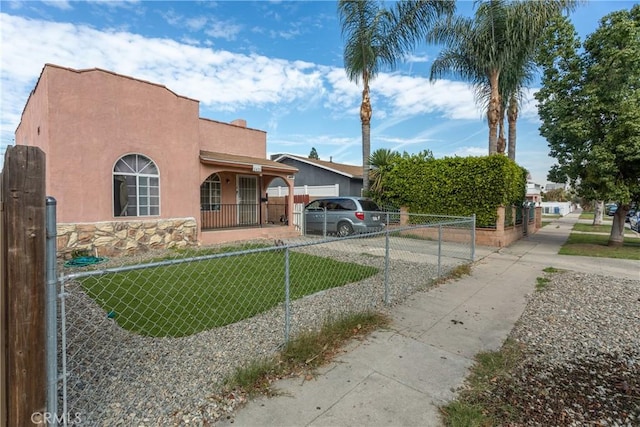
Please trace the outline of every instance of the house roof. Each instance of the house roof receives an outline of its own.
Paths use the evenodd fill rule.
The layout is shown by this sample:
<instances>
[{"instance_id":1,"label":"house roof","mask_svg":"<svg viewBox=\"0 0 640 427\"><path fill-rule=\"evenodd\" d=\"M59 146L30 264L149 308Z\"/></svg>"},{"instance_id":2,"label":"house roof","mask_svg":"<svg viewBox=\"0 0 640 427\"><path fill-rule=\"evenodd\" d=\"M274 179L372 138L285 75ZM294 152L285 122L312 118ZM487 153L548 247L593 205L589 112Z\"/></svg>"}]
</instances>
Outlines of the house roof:
<instances>
[{"instance_id":1,"label":"house roof","mask_svg":"<svg viewBox=\"0 0 640 427\"><path fill-rule=\"evenodd\" d=\"M273 172L291 174L295 174L298 170L297 168L270 160L261 158L246 156L234 155L225 153L206 151L200 150L200 159L203 163L246 168L250 171L253 171L255 165L260 166L263 172Z\"/></svg>"},{"instance_id":2,"label":"house roof","mask_svg":"<svg viewBox=\"0 0 640 427\"><path fill-rule=\"evenodd\" d=\"M275 162L279 162L285 158L289 158L300 162L305 163L328 170L332 172L352 178L363 178L363 170L362 166L351 165L338 163L316 159L307 158L290 154L280 154L275 160Z\"/></svg>"}]
</instances>

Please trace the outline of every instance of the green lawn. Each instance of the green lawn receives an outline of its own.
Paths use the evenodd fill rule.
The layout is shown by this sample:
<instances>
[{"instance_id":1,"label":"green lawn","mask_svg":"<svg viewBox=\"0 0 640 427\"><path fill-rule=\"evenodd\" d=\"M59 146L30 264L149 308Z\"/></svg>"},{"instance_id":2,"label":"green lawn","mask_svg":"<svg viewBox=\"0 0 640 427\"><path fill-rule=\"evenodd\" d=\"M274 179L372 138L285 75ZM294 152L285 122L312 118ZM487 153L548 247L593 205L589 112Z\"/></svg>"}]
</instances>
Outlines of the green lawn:
<instances>
[{"instance_id":1,"label":"green lawn","mask_svg":"<svg viewBox=\"0 0 640 427\"><path fill-rule=\"evenodd\" d=\"M571 233L567 241L560 250L558 254L597 257L617 258L624 259L640 260L640 239L634 238L625 238L623 247L611 247L607 245L609 237L610 236L606 235Z\"/></svg>"},{"instance_id":2,"label":"green lawn","mask_svg":"<svg viewBox=\"0 0 640 427\"><path fill-rule=\"evenodd\" d=\"M184 336L239 321L270 309L284 302L285 265L283 251L267 251L210 260L105 275L82 279L82 286L91 297L125 329L147 336ZM290 252L290 296L292 300L327 289L359 281L378 272L377 268L294 252Z\"/></svg>"},{"instance_id":3,"label":"green lawn","mask_svg":"<svg viewBox=\"0 0 640 427\"><path fill-rule=\"evenodd\" d=\"M594 212L582 212L579 218L580 219L584 219L593 220L594 218ZM606 221L612 221L614 217L606 215L603 215L603 220Z\"/></svg>"},{"instance_id":4,"label":"green lawn","mask_svg":"<svg viewBox=\"0 0 640 427\"><path fill-rule=\"evenodd\" d=\"M610 234L612 226L611 224L593 225L592 224L576 223L573 227L574 231L586 232L597 233L605 233ZM625 228L625 235L632 236L632 237L637 236L635 232L629 229Z\"/></svg>"}]
</instances>

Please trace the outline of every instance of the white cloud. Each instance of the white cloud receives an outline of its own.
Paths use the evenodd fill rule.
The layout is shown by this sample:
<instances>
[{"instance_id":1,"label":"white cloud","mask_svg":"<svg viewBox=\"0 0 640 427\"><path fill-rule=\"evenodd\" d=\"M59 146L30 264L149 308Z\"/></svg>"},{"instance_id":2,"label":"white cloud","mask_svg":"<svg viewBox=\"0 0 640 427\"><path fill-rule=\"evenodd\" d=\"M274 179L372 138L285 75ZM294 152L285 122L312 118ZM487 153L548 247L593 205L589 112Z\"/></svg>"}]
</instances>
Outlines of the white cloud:
<instances>
[{"instance_id":1,"label":"white cloud","mask_svg":"<svg viewBox=\"0 0 640 427\"><path fill-rule=\"evenodd\" d=\"M198 32L202 31L207 35L211 37L230 41L235 40L239 33L243 30L243 26L235 23L230 20L220 20L213 17L204 16L190 17L186 17L177 13L172 9L160 14L168 24L177 28L184 28L191 32Z\"/></svg>"},{"instance_id":2,"label":"white cloud","mask_svg":"<svg viewBox=\"0 0 640 427\"><path fill-rule=\"evenodd\" d=\"M403 75L394 73L380 73L370 84L372 106L378 117L387 115L392 119L401 119L434 113L444 118L456 120L482 120L482 113L475 104L472 86L465 83L447 80L438 80L432 83L427 78ZM347 110L358 110L361 100L362 86L349 81L343 68L336 68L326 73L326 77L334 90L327 96L327 106L334 108L341 106Z\"/></svg>"},{"instance_id":3,"label":"white cloud","mask_svg":"<svg viewBox=\"0 0 640 427\"><path fill-rule=\"evenodd\" d=\"M221 38L227 40L235 40L237 36L241 31L243 27L240 25L227 21L210 20L207 24L204 33L212 37Z\"/></svg>"},{"instance_id":4,"label":"white cloud","mask_svg":"<svg viewBox=\"0 0 640 427\"><path fill-rule=\"evenodd\" d=\"M207 107L223 111L283 102L307 101L324 93L322 75L314 65L300 61L293 62L256 55L245 55L194 46L168 39L146 38L133 33L101 31L85 26L28 19L0 14L0 24L2 28L2 87L2 117L1 122L2 140L6 145L18 123L18 119L30 91L34 86L45 62L80 69L97 67L164 85L176 93L200 100Z\"/></svg>"},{"instance_id":5,"label":"white cloud","mask_svg":"<svg viewBox=\"0 0 640 427\"><path fill-rule=\"evenodd\" d=\"M423 56L413 54L409 54L404 58L404 62L409 63L426 63L430 61L432 59L427 55L421 55Z\"/></svg>"},{"instance_id":6,"label":"white cloud","mask_svg":"<svg viewBox=\"0 0 640 427\"><path fill-rule=\"evenodd\" d=\"M448 119L479 119L481 115L475 103L471 86L465 83L446 80L438 80L432 83L427 78L406 76L398 74L380 74L372 84L372 92L380 93L390 100L395 115L402 116L436 113Z\"/></svg>"},{"instance_id":7,"label":"white cloud","mask_svg":"<svg viewBox=\"0 0 640 427\"><path fill-rule=\"evenodd\" d=\"M49 6L63 10L69 10L73 9L69 1L63 0L42 0L42 4L43 3Z\"/></svg>"},{"instance_id":8,"label":"white cloud","mask_svg":"<svg viewBox=\"0 0 640 427\"><path fill-rule=\"evenodd\" d=\"M198 31L202 29L206 25L208 21L206 17L201 16L199 17L189 18L184 20L184 23L189 30L194 31Z\"/></svg>"},{"instance_id":9,"label":"white cloud","mask_svg":"<svg viewBox=\"0 0 640 427\"><path fill-rule=\"evenodd\" d=\"M325 109L315 120L324 118L353 120L353 128L359 130L359 110L363 87L349 81L343 68L267 57L259 54L241 54L209 48L206 43L187 36L182 42L166 38L149 38L126 31L100 30L87 26L23 18L0 13L2 56L0 74L2 89L0 104L2 112L0 122L1 143L5 145L11 141L25 103L45 63L80 69L97 67L160 84L181 95L200 100L202 107L213 114L240 111L260 111L268 116L265 122L271 130L278 129L279 121L290 120L294 111L314 110L317 106ZM461 140L450 142L448 135L460 134L455 128L460 122L477 121L482 128L483 115L475 105L472 88L466 83L444 80L431 83L427 78L403 75L399 73L381 73L370 83L374 117L372 124L372 144L383 144L393 149L417 151L434 145L448 144L460 151L462 144L469 145L474 141ZM336 137L334 128L328 125L324 131L328 136L306 136L306 145L328 146L327 155L333 155L335 161L348 161L348 151L361 144L360 135L352 138ZM175 13L167 12L162 16L174 25L209 31L220 30L211 20L195 19L188 21ZM409 136L398 137L404 121L425 118L425 130ZM280 138L270 133L269 144L296 144L295 137ZM528 105L521 114L523 118L531 114ZM484 134L482 138L482 153L486 152Z\"/></svg>"},{"instance_id":10,"label":"white cloud","mask_svg":"<svg viewBox=\"0 0 640 427\"><path fill-rule=\"evenodd\" d=\"M106 6L112 8L130 8L131 6L139 4L141 0L86 0L87 2L102 6Z\"/></svg>"},{"instance_id":11,"label":"white cloud","mask_svg":"<svg viewBox=\"0 0 640 427\"><path fill-rule=\"evenodd\" d=\"M283 30L277 31L273 31L273 30L269 32L271 38L281 38L286 40L290 40L293 39L301 34L299 30L295 29L291 29L293 30L281 31Z\"/></svg>"},{"instance_id":12,"label":"white cloud","mask_svg":"<svg viewBox=\"0 0 640 427\"><path fill-rule=\"evenodd\" d=\"M539 88L531 88L529 89L525 89L523 95L523 99L520 106L520 118L526 120L530 122L537 123L539 122L539 117L537 107L537 102L534 96L537 91L539 91Z\"/></svg>"},{"instance_id":13,"label":"white cloud","mask_svg":"<svg viewBox=\"0 0 640 427\"><path fill-rule=\"evenodd\" d=\"M343 68L329 68L327 67L324 72L326 80L328 81L333 90L328 96L326 105L327 107L339 109L341 106L346 109L351 108L355 106L359 107L362 95L362 86L348 80L347 76Z\"/></svg>"}]
</instances>

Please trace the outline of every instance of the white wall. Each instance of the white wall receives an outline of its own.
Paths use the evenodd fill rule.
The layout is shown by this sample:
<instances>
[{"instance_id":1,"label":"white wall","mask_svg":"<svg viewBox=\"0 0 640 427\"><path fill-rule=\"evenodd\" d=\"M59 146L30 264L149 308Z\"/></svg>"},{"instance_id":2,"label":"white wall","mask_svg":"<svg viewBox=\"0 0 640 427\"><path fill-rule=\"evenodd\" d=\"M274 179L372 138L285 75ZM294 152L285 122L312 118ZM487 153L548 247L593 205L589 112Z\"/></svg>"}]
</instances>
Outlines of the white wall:
<instances>
[{"instance_id":1,"label":"white wall","mask_svg":"<svg viewBox=\"0 0 640 427\"><path fill-rule=\"evenodd\" d=\"M335 197L339 196L339 187L338 183L333 185L309 186L307 185L294 187L294 195L308 195L311 197ZM287 187L279 186L277 187L269 187L267 190L269 197L283 197L289 194Z\"/></svg>"},{"instance_id":2,"label":"white wall","mask_svg":"<svg viewBox=\"0 0 640 427\"><path fill-rule=\"evenodd\" d=\"M571 202L541 202L542 212L543 215L548 214L560 214L562 217L570 213L574 210Z\"/></svg>"}]
</instances>

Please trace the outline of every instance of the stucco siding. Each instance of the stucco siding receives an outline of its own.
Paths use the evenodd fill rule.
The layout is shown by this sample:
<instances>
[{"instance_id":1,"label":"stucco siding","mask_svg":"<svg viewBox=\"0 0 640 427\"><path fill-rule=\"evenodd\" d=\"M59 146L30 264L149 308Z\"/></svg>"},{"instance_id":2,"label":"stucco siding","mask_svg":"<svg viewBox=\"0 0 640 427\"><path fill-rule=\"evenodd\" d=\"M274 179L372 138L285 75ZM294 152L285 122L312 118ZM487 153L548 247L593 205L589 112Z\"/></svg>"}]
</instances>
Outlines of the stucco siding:
<instances>
[{"instance_id":1,"label":"stucco siding","mask_svg":"<svg viewBox=\"0 0 640 427\"><path fill-rule=\"evenodd\" d=\"M44 69L49 81L50 143L48 150L48 193L58 199L58 219L62 222L93 222L113 218L113 168L118 159L127 154L142 154L155 162L160 174L160 217L185 217L199 210L199 170L198 151L198 102L175 94L161 86L98 70L77 72L53 67Z\"/></svg>"},{"instance_id":2,"label":"stucco siding","mask_svg":"<svg viewBox=\"0 0 640 427\"><path fill-rule=\"evenodd\" d=\"M35 146L41 148L46 154L49 150L49 131L48 96L48 78L43 74L40 78L36 86L31 93L29 97L22 114L21 120L16 130L15 137L16 144L30 146ZM48 168L46 170L46 181L50 182L50 172Z\"/></svg>"},{"instance_id":3,"label":"stucco siding","mask_svg":"<svg viewBox=\"0 0 640 427\"><path fill-rule=\"evenodd\" d=\"M285 178L296 171L266 162L266 132L248 128L244 119L226 123L199 117L199 101L177 94L162 85L100 69L79 70L46 64L24 110L21 122L16 130L16 143L40 147L46 154L46 192L57 199L57 221L68 228L68 233L58 241L60 250L88 249L101 251L130 252L151 248L233 240L233 232L223 233L225 237L216 237L210 231L204 240L200 229L205 211L201 211L201 184L212 172L220 175L220 202L228 212L238 203L238 175L254 176L258 185L255 194L256 205L266 190L263 184L275 176L281 176L293 188L292 180ZM159 216L134 216L143 209L156 210L155 184L134 166L131 171L126 164L118 174L117 191L114 191L114 167L121 158L131 154L138 154L153 160L159 174ZM282 236L293 231L293 226L285 227L270 227L259 233L267 236ZM256 227L264 224L250 222L251 230L237 231L238 237L255 234ZM229 227L244 226L235 215L230 215ZM252 204L251 196L245 190L243 203ZM114 216L114 204L119 211L132 216ZM133 239L122 230L137 230ZM186 231L176 232L185 222L189 224ZM137 201L134 194L141 194L145 200ZM256 163L264 168L262 174L255 167ZM201 157L208 152L211 158ZM293 211L293 200L288 207Z\"/></svg>"},{"instance_id":4,"label":"stucco siding","mask_svg":"<svg viewBox=\"0 0 640 427\"><path fill-rule=\"evenodd\" d=\"M199 119L199 126L200 149L206 151L221 152L234 155L248 156L262 158L266 158L266 132L253 129L237 124L229 124L206 119Z\"/></svg>"}]
</instances>

